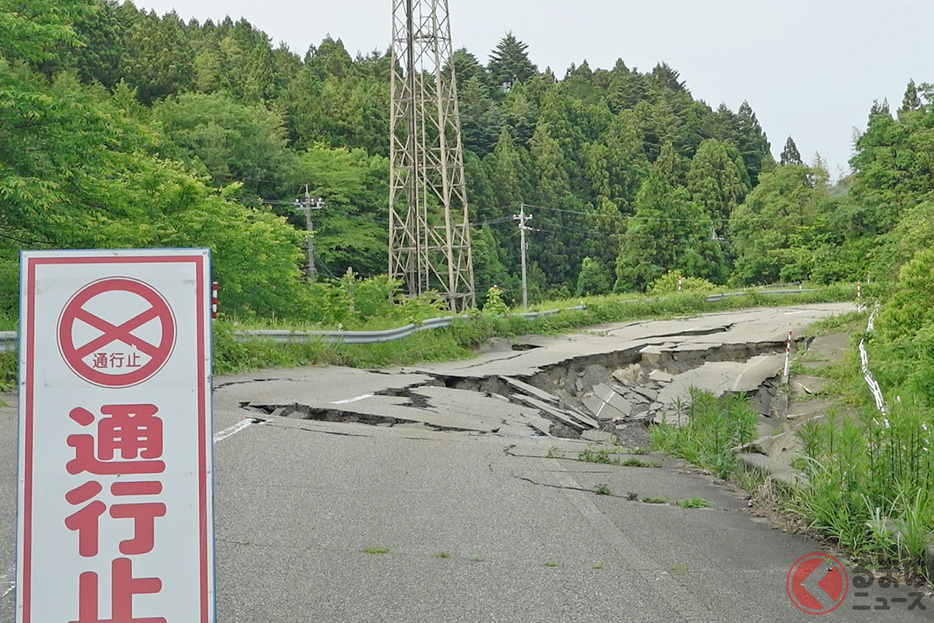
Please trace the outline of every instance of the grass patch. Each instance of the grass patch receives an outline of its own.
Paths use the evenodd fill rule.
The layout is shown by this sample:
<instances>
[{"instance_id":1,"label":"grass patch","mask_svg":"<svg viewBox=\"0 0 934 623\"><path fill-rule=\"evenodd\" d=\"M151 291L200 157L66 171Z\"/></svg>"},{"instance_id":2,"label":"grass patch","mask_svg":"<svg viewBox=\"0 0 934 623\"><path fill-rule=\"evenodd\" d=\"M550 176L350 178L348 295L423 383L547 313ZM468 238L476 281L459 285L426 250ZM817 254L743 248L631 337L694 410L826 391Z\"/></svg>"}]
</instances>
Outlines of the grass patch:
<instances>
[{"instance_id":1,"label":"grass patch","mask_svg":"<svg viewBox=\"0 0 934 623\"><path fill-rule=\"evenodd\" d=\"M545 567L550 568L554 568L559 566L558 562L551 561L547 561L542 565Z\"/></svg>"},{"instance_id":2,"label":"grass patch","mask_svg":"<svg viewBox=\"0 0 934 623\"><path fill-rule=\"evenodd\" d=\"M667 497L641 497L641 502L649 504L667 504L669 500Z\"/></svg>"},{"instance_id":3,"label":"grass patch","mask_svg":"<svg viewBox=\"0 0 934 623\"><path fill-rule=\"evenodd\" d=\"M706 499L698 497L690 498L678 502L678 506L686 509L707 508L711 505Z\"/></svg>"},{"instance_id":4,"label":"grass patch","mask_svg":"<svg viewBox=\"0 0 934 623\"><path fill-rule=\"evenodd\" d=\"M690 570L690 566L686 564L680 564L682 565L677 565L669 568L669 572L674 573L685 573Z\"/></svg>"},{"instance_id":5,"label":"grass patch","mask_svg":"<svg viewBox=\"0 0 934 623\"><path fill-rule=\"evenodd\" d=\"M654 461L644 461L634 457L630 457L616 464L627 467L648 468L661 468L661 463Z\"/></svg>"},{"instance_id":6,"label":"grass patch","mask_svg":"<svg viewBox=\"0 0 934 623\"><path fill-rule=\"evenodd\" d=\"M610 448L587 448L578 455L578 460L583 462L643 468L656 468L661 467L661 464L653 461L649 462L633 457L622 459L614 455L622 453L626 450L618 445Z\"/></svg>"},{"instance_id":7,"label":"grass patch","mask_svg":"<svg viewBox=\"0 0 934 623\"><path fill-rule=\"evenodd\" d=\"M578 460L584 462L602 464L619 464L619 458L612 456L622 451L619 447L611 448L599 448L601 449L587 448L578 455Z\"/></svg>"},{"instance_id":8,"label":"grass patch","mask_svg":"<svg viewBox=\"0 0 934 623\"><path fill-rule=\"evenodd\" d=\"M371 548L366 548L362 551L367 554L386 554L390 553L391 549L386 547L369 547Z\"/></svg>"},{"instance_id":9,"label":"grass patch","mask_svg":"<svg viewBox=\"0 0 934 623\"><path fill-rule=\"evenodd\" d=\"M18 375L18 355L14 352L2 352L0 355L0 392L7 392L12 391L15 387Z\"/></svg>"},{"instance_id":10,"label":"grass patch","mask_svg":"<svg viewBox=\"0 0 934 623\"><path fill-rule=\"evenodd\" d=\"M608 484L598 484L595 488L595 493L599 495L610 495L611 493L610 489Z\"/></svg>"},{"instance_id":11,"label":"grass patch","mask_svg":"<svg viewBox=\"0 0 934 623\"><path fill-rule=\"evenodd\" d=\"M452 557L452 554L448 552L443 551L438 553L437 552L436 557L439 558L444 559L448 559Z\"/></svg>"},{"instance_id":12,"label":"grass patch","mask_svg":"<svg viewBox=\"0 0 934 623\"><path fill-rule=\"evenodd\" d=\"M820 319L811 324L807 332L809 336L815 337L833 334L843 332L850 332L860 326L864 326L865 322L868 317L868 312L864 311L854 311L832 316L828 316Z\"/></svg>"},{"instance_id":13,"label":"grass patch","mask_svg":"<svg viewBox=\"0 0 934 623\"><path fill-rule=\"evenodd\" d=\"M745 396L731 395L718 399L709 393L692 389L689 404L678 406L678 425L661 424L652 431L651 436L654 447L669 454L682 457L694 464L714 472L722 479L730 478L736 470L737 464L732 448L751 442L756 436L757 415L750 409Z\"/></svg>"}]
</instances>

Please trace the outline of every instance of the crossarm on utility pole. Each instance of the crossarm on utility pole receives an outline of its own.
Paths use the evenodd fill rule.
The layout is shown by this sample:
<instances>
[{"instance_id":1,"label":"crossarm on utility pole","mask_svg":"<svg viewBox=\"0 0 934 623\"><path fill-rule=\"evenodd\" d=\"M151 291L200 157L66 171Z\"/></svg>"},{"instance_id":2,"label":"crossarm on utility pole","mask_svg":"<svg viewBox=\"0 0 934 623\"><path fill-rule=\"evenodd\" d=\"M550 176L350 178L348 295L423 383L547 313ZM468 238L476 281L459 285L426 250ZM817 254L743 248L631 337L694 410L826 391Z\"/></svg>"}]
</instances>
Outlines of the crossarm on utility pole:
<instances>
[{"instance_id":1,"label":"crossarm on utility pole","mask_svg":"<svg viewBox=\"0 0 934 623\"><path fill-rule=\"evenodd\" d=\"M307 244L308 264L308 275L311 282L316 282L316 270L314 258L315 251L314 244L314 231L312 217L312 211L322 209L324 203L322 198L312 198L310 192L309 185L305 183L305 197L299 202L303 209L305 215L306 227L308 234L306 240Z\"/></svg>"}]
</instances>

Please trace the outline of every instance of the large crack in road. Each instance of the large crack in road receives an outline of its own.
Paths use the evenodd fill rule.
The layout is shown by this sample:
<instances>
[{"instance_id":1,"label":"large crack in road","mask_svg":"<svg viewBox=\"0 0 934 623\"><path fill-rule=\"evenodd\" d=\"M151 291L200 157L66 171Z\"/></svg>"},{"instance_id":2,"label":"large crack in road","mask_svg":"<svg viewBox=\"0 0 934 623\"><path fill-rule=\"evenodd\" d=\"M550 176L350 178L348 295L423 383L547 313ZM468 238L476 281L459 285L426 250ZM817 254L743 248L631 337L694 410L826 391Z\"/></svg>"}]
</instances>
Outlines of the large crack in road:
<instances>
[{"instance_id":1,"label":"large crack in road","mask_svg":"<svg viewBox=\"0 0 934 623\"><path fill-rule=\"evenodd\" d=\"M849 310L849 305L829 304L785 309L758 309L705 316L593 327L582 333L557 337L528 336L511 342L494 341L473 360L422 365L391 370L369 371L340 368L314 368L302 373L289 371L287 379L257 378L263 384L250 387L248 379L230 379L217 389L246 396L239 405L252 416L274 421L281 418L385 427L402 427L455 433L522 437L547 436L643 447L648 444L648 427L661 421L678 422L694 387L718 395L733 393L748 396L752 408L765 419L786 413L789 404L777 381L784 364L785 336L792 330L798 345L805 345L804 330L815 319Z\"/></svg>"}]
</instances>

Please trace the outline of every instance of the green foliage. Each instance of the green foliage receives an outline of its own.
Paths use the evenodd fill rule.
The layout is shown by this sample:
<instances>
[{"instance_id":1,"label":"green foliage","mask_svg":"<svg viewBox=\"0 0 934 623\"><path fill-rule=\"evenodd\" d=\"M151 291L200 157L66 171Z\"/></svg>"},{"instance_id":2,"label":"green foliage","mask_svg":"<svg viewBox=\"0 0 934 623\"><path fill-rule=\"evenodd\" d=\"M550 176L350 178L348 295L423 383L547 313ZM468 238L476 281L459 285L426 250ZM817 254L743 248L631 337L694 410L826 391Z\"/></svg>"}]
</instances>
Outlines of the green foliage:
<instances>
[{"instance_id":1,"label":"green foliage","mask_svg":"<svg viewBox=\"0 0 934 623\"><path fill-rule=\"evenodd\" d=\"M789 136L780 157L780 165L804 165L800 153L792 137Z\"/></svg>"},{"instance_id":2,"label":"green foliage","mask_svg":"<svg viewBox=\"0 0 934 623\"><path fill-rule=\"evenodd\" d=\"M510 310L502 298L502 293L498 286L494 285L487 292L486 301L483 309L484 313L497 316L505 316L508 312Z\"/></svg>"},{"instance_id":3,"label":"green foliage","mask_svg":"<svg viewBox=\"0 0 934 623\"><path fill-rule=\"evenodd\" d=\"M184 22L173 12L161 18L153 12L146 13L141 11L131 17L123 40L127 51L122 69L126 81L136 88L141 102L148 104L170 95L186 91L194 86L194 51L191 40L187 35Z\"/></svg>"},{"instance_id":4,"label":"green foliage","mask_svg":"<svg viewBox=\"0 0 934 623\"><path fill-rule=\"evenodd\" d=\"M236 204L221 193L214 192L177 165L150 155L155 141L151 131L130 117L121 106L121 91L111 95L99 88L84 88L66 74L52 81L22 67L13 68L0 60L0 76L12 96L3 102L5 132L0 132L0 262L0 274L16 276L17 252L24 248L210 247L215 277L221 283L227 308L242 313L264 315L297 315L305 304L299 269L302 236L273 214ZM0 309L15 314L16 298L15 280L4 279Z\"/></svg>"},{"instance_id":5,"label":"green foliage","mask_svg":"<svg viewBox=\"0 0 934 623\"><path fill-rule=\"evenodd\" d=\"M735 471L737 466L733 449L752 441L756 433L757 415L750 409L745 396L731 395L718 399L708 393L692 390L688 404L679 406L676 413L668 417L676 419L676 423L663 423L651 432L653 445L663 451L676 456L680 456L699 466L714 472L721 478L729 478Z\"/></svg>"},{"instance_id":6,"label":"green foliage","mask_svg":"<svg viewBox=\"0 0 934 623\"><path fill-rule=\"evenodd\" d=\"M327 275L340 275L349 270L371 278L386 271L386 251L388 243L388 159L377 155L370 156L362 149L333 148L317 143L299 155L297 164L291 175L295 182L310 182L311 196L324 198L325 203L323 211L314 213L316 235L315 239L317 262ZM292 221L304 229L304 217L295 215Z\"/></svg>"},{"instance_id":7,"label":"green foliage","mask_svg":"<svg viewBox=\"0 0 934 623\"><path fill-rule=\"evenodd\" d=\"M44 84L35 84L9 101L26 103L38 122L62 128L60 144L42 151L54 154L51 172L103 169L64 154L96 154L86 144L116 146L116 153L159 154L165 167L177 169L179 164L228 198L257 205L257 197L287 205L303 192L303 183L328 201L324 211L314 216L321 273L335 278L349 268L367 277L384 272L387 212L388 101L391 59L387 53L351 56L340 40L327 37L302 57L270 42L270 38L244 20L184 22L174 13L161 15L112 0L74 1L32 4L27 11L4 13L0 31L6 60L29 63L46 78L71 71L86 89L97 83L112 91L117 112L106 111L104 123L132 121L137 126L120 134L89 137L80 122L49 118ZM645 74L619 63L610 71L593 68L585 61L558 80L550 70L540 73L530 58L527 45L508 33L493 52L486 68L467 50L458 50L451 61L457 74L472 221L490 223L474 257L481 291L496 283L517 291L519 244L505 220L524 202L537 205L530 241L530 290L533 300L577 289L584 257L612 268L638 193L654 163L678 194L690 182L702 210L728 212L767 159L768 144L748 104L735 114L724 107L715 111L693 98L676 70L662 63ZM28 171L8 191L51 206L73 193L43 171ZM720 282L726 279L726 254L710 249L685 260L684 272ZM48 219L74 222L87 221L85 207L108 210L115 200L108 194L83 202L77 218ZM600 276L588 269L581 284L585 293L606 291ZM50 246L60 246L42 235L59 224L51 221L38 229L31 218L29 233ZM284 207L274 209L300 231L305 225L301 216ZM83 245L98 246L111 238L106 233ZM14 132L10 144L33 144ZM146 144L131 146L140 131ZM688 166L693 158L696 170L688 181ZM96 102L78 115L103 108ZM22 128L14 113L10 118L13 128ZM97 231L83 224L76 231ZM715 223L707 230L723 234Z\"/></svg>"},{"instance_id":8,"label":"green foliage","mask_svg":"<svg viewBox=\"0 0 934 623\"><path fill-rule=\"evenodd\" d=\"M907 391L928 407L934 406L934 268L934 249L928 249L918 253L915 258L903 267L893 293L879 313L876 325L877 333L870 341L870 351L880 384L892 392Z\"/></svg>"},{"instance_id":9,"label":"green foliage","mask_svg":"<svg viewBox=\"0 0 934 623\"><path fill-rule=\"evenodd\" d=\"M742 203L750 188L747 174L741 157L737 149L731 145L714 139L709 139L701 144L692 162L688 175L688 189L691 193L693 202L704 210L713 222L714 229L725 232L727 223L734 209Z\"/></svg>"},{"instance_id":10,"label":"green foliage","mask_svg":"<svg viewBox=\"0 0 934 623\"><path fill-rule=\"evenodd\" d=\"M895 292L880 313L877 326L882 338L888 341L908 340L913 341L917 336L918 332L928 327L934 326L934 247L920 252L902 268Z\"/></svg>"},{"instance_id":11,"label":"green foliage","mask_svg":"<svg viewBox=\"0 0 934 623\"><path fill-rule=\"evenodd\" d=\"M763 174L759 184L748 196L745 202L734 211L730 219L730 232L736 252L734 280L743 284L760 284L808 280L814 267L813 260L817 234L816 227L822 193L811 185L812 169L796 165L787 165Z\"/></svg>"},{"instance_id":12,"label":"green foliage","mask_svg":"<svg viewBox=\"0 0 934 623\"><path fill-rule=\"evenodd\" d=\"M636 201L637 209L622 239L616 270L618 291L643 290L670 270L678 270L688 276L720 281L725 278L725 257L718 241L711 239L712 223L708 215L688 200L684 193L672 188L661 174L654 171L643 184Z\"/></svg>"},{"instance_id":13,"label":"green foliage","mask_svg":"<svg viewBox=\"0 0 934 623\"><path fill-rule=\"evenodd\" d=\"M28 3L11 0L0 0L0 53L7 62L23 61L38 64L53 58L62 45L70 48L79 42L73 27L73 23L91 10L93 3L86 0L32 0Z\"/></svg>"},{"instance_id":14,"label":"green foliage","mask_svg":"<svg viewBox=\"0 0 934 623\"><path fill-rule=\"evenodd\" d=\"M870 271L876 280L896 280L900 268L914 257L920 251L934 247L934 201L926 200L908 208L892 230L874 240L869 255L871 259Z\"/></svg>"},{"instance_id":15,"label":"green foliage","mask_svg":"<svg viewBox=\"0 0 934 623\"><path fill-rule=\"evenodd\" d=\"M706 280L693 277L683 277L681 273L677 271L670 271L655 281L648 290L648 294L656 296L666 296L679 292L679 281L681 286L680 291L686 293L708 294L716 290L717 287L712 283Z\"/></svg>"},{"instance_id":16,"label":"green foliage","mask_svg":"<svg viewBox=\"0 0 934 623\"><path fill-rule=\"evenodd\" d=\"M528 45L518 40L510 31L498 44L491 56L488 68L492 84L508 92L516 82L526 83L537 74L537 68L530 60L527 53Z\"/></svg>"},{"instance_id":17,"label":"green foliage","mask_svg":"<svg viewBox=\"0 0 934 623\"><path fill-rule=\"evenodd\" d=\"M0 355L0 392L5 392L12 391L15 386L18 372L18 358L16 353L10 352L2 352Z\"/></svg>"},{"instance_id":18,"label":"green foliage","mask_svg":"<svg viewBox=\"0 0 934 623\"><path fill-rule=\"evenodd\" d=\"M224 187L240 181L247 195L263 197L278 196L295 165L295 155L287 149L286 136L282 117L259 104L248 105L236 102L226 93L187 93L158 103L152 107L152 116L164 139L160 147L161 154L167 159L180 161L196 169L203 168L210 174L213 186Z\"/></svg>"},{"instance_id":19,"label":"green foliage","mask_svg":"<svg viewBox=\"0 0 934 623\"><path fill-rule=\"evenodd\" d=\"M606 267L597 260L589 257L585 257L582 263L578 278L577 287L577 295L582 296L601 295L609 293L611 289L610 274Z\"/></svg>"}]
</instances>

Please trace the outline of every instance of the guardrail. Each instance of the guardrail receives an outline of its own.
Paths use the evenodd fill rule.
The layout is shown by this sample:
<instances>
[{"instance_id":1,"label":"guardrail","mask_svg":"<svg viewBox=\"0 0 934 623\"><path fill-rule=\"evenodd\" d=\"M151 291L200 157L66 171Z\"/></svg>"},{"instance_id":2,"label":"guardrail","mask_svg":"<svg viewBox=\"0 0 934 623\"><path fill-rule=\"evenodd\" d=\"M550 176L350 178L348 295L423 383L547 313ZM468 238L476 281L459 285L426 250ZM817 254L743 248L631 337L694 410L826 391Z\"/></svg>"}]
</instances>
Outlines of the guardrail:
<instances>
[{"instance_id":1,"label":"guardrail","mask_svg":"<svg viewBox=\"0 0 934 623\"><path fill-rule=\"evenodd\" d=\"M0 332L0 352L11 352L16 350L17 346L18 335L17 332L9 331Z\"/></svg>"},{"instance_id":2,"label":"guardrail","mask_svg":"<svg viewBox=\"0 0 934 623\"><path fill-rule=\"evenodd\" d=\"M755 290L755 294L768 295L787 295L808 293L818 291L815 289L805 289L797 288L795 289L778 289L774 290L768 289L763 289ZM709 302L717 302L728 298L744 296L751 292L747 290L748 291L720 293L706 297Z\"/></svg>"},{"instance_id":3,"label":"guardrail","mask_svg":"<svg viewBox=\"0 0 934 623\"><path fill-rule=\"evenodd\" d=\"M270 339L278 343L300 343L315 339L330 343L357 344L374 344L394 341L408 337L417 332L450 327L456 319L466 319L466 314L425 320L419 323L382 331L304 331L248 330L235 332L235 338L239 340L260 339ZM555 315L563 311L578 311L585 310L586 306L581 305L568 308L515 314L528 320Z\"/></svg>"}]
</instances>

